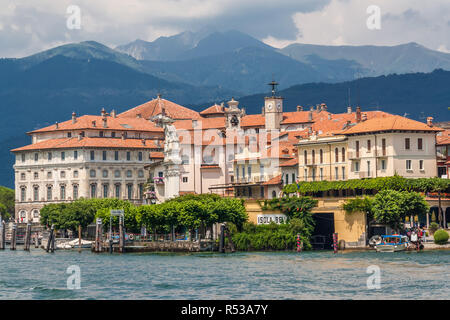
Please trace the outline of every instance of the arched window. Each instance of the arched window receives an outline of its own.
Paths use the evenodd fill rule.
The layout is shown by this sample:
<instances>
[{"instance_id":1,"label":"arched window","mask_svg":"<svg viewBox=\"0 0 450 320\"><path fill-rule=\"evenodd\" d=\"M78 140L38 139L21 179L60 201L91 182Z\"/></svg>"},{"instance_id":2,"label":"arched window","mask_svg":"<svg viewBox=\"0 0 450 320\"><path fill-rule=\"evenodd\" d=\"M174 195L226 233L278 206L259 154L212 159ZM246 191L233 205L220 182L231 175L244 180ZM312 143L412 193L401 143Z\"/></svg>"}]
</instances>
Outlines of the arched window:
<instances>
[{"instance_id":1,"label":"arched window","mask_svg":"<svg viewBox=\"0 0 450 320\"><path fill-rule=\"evenodd\" d=\"M272 192L272 198L276 198L277 196L276 192L274 189Z\"/></svg>"},{"instance_id":2,"label":"arched window","mask_svg":"<svg viewBox=\"0 0 450 320\"><path fill-rule=\"evenodd\" d=\"M95 184L91 184L90 189L90 194L91 198L96 198L97 194L97 188L96 190L97 185Z\"/></svg>"},{"instance_id":3,"label":"arched window","mask_svg":"<svg viewBox=\"0 0 450 320\"><path fill-rule=\"evenodd\" d=\"M339 152L338 148L335 148L335 162L339 162Z\"/></svg>"},{"instance_id":4,"label":"arched window","mask_svg":"<svg viewBox=\"0 0 450 320\"><path fill-rule=\"evenodd\" d=\"M107 178L108 176L108 170L103 170L102 173L103 178Z\"/></svg>"},{"instance_id":5,"label":"arched window","mask_svg":"<svg viewBox=\"0 0 450 320\"><path fill-rule=\"evenodd\" d=\"M65 200L66 196L66 190L64 185L61 185L60 188L60 200Z\"/></svg>"},{"instance_id":6,"label":"arched window","mask_svg":"<svg viewBox=\"0 0 450 320\"><path fill-rule=\"evenodd\" d=\"M341 159L342 157L342 162L345 162L345 148L343 147L341 151L342 152Z\"/></svg>"},{"instance_id":7,"label":"arched window","mask_svg":"<svg viewBox=\"0 0 450 320\"><path fill-rule=\"evenodd\" d=\"M132 184L128 184L127 187L127 195L128 199L132 199L133 193L133 186Z\"/></svg>"},{"instance_id":8,"label":"arched window","mask_svg":"<svg viewBox=\"0 0 450 320\"><path fill-rule=\"evenodd\" d=\"M321 165L323 162L323 151L321 148L319 152L320 160Z\"/></svg>"},{"instance_id":9,"label":"arched window","mask_svg":"<svg viewBox=\"0 0 450 320\"><path fill-rule=\"evenodd\" d=\"M304 163L306 166L307 162L307 152L305 149L304 154Z\"/></svg>"},{"instance_id":10,"label":"arched window","mask_svg":"<svg viewBox=\"0 0 450 320\"><path fill-rule=\"evenodd\" d=\"M118 178L122 175L121 174L120 170L115 170L115 173L114 174L116 178Z\"/></svg>"},{"instance_id":11,"label":"arched window","mask_svg":"<svg viewBox=\"0 0 450 320\"><path fill-rule=\"evenodd\" d=\"M47 201L51 201L52 199L52 186L47 186Z\"/></svg>"},{"instance_id":12,"label":"arched window","mask_svg":"<svg viewBox=\"0 0 450 320\"><path fill-rule=\"evenodd\" d=\"M74 200L78 199L78 185L73 185L73 198Z\"/></svg>"},{"instance_id":13,"label":"arched window","mask_svg":"<svg viewBox=\"0 0 450 320\"><path fill-rule=\"evenodd\" d=\"M94 170L90 170L90 177L92 178L96 177L96 171Z\"/></svg>"},{"instance_id":14,"label":"arched window","mask_svg":"<svg viewBox=\"0 0 450 320\"><path fill-rule=\"evenodd\" d=\"M21 190L21 202L25 202L26 200L26 187L22 187Z\"/></svg>"},{"instance_id":15,"label":"arched window","mask_svg":"<svg viewBox=\"0 0 450 320\"><path fill-rule=\"evenodd\" d=\"M132 171L131 170L127 170L126 172L126 176L128 177L132 177Z\"/></svg>"},{"instance_id":16,"label":"arched window","mask_svg":"<svg viewBox=\"0 0 450 320\"><path fill-rule=\"evenodd\" d=\"M143 178L144 176L144 171L143 170L139 170L138 172L138 176L139 178Z\"/></svg>"}]
</instances>

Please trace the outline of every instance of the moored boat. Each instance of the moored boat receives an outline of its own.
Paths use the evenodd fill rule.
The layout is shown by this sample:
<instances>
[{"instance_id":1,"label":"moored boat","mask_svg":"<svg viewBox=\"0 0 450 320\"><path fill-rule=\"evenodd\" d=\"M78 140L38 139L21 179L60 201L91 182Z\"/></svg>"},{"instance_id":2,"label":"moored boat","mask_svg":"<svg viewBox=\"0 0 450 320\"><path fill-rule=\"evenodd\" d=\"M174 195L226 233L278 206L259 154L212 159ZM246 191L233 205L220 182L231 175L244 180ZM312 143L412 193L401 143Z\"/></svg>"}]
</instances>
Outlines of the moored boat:
<instances>
[{"instance_id":1,"label":"moored boat","mask_svg":"<svg viewBox=\"0 0 450 320\"><path fill-rule=\"evenodd\" d=\"M382 242L374 247L375 248L377 252L395 252L404 251L407 249L408 245L408 239L406 236L398 235L382 235Z\"/></svg>"}]
</instances>

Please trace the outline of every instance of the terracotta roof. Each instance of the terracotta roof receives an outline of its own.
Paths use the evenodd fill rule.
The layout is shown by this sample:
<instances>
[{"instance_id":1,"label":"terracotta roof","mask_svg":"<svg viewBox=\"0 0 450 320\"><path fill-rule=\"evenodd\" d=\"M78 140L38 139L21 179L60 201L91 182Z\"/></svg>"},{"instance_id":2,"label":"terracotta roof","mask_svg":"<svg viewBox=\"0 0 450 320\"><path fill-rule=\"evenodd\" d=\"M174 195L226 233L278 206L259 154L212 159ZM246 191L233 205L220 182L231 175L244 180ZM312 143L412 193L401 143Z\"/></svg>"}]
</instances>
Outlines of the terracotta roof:
<instances>
[{"instance_id":1,"label":"terracotta roof","mask_svg":"<svg viewBox=\"0 0 450 320\"><path fill-rule=\"evenodd\" d=\"M54 149L83 148L114 148L137 149L158 149L163 147L157 146L154 140L146 140L144 145L141 139L132 139L110 138L97 138L85 137L80 140L76 137L71 138L67 138L51 139L42 141L22 147L11 150L12 152L33 150Z\"/></svg>"},{"instance_id":2,"label":"terracotta roof","mask_svg":"<svg viewBox=\"0 0 450 320\"><path fill-rule=\"evenodd\" d=\"M219 165L215 164L217 165L204 165L202 164L200 169L218 169L220 168Z\"/></svg>"},{"instance_id":3,"label":"terracotta roof","mask_svg":"<svg viewBox=\"0 0 450 320\"><path fill-rule=\"evenodd\" d=\"M436 138L437 142L437 145L449 145L450 143L450 130L446 130L442 132L437 134Z\"/></svg>"},{"instance_id":4,"label":"terracotta roof","mask_svg":"<svg viewBox=\"0 0 450 320\"><path fill-rule=\"evenodd\" d=\"M191 120L179 120L174 122L174 125L176 129L192 130L198 130L203 129L201 130L212 129L225 129L226 120L225 117L218 117L216 118L211 118L193 119L197 121L196 122Z\"/></svg>"},{"instance_id":5,"label":"terracotta roof","mask_svg":"<svg viewBox=\"0 0 450 320\"><path fill-rule=\"evenodd\" d=\"M128 131L163 132L163 129L156 126L153 122L140 118L117 118L110 116L106 116L106 127L103 126L103 116L85 115L77 118L74 124L71 119L70 120L29 132L29 133L36 133L58 131L79 130L94 129L104 131L110 130L119 131Z\"/></svg>"},{"instance_id":6,"label":"terracotta roof","mask_svg":"<svg viewBox=\"0 0 450 320\"><path fill-rule=\"evenodd\" d=\"M296 157L290 160L286 161L279 165L281 167L290 167L298 165L298 157Z\"/></svg>"},{"instance_id":7,"label":"terracotta roof","mask_svg":"<svg viewBox=\"0 0 450 320\"><path fill-rule=\"evenodd\" d=\"M204 116L211 115L224 115L224 110L223 106L215 104L214 105L200 112L200 115Z\"/></svg>"},{"instance_id":8,"label":"terracotta roof","mask_svg":"<svg viewBox=\"0 0 450 320\"><path fill-rule=\"evenodd\" d=\"M443 129L436 127L431 127L424 123L420 122L400 116L396 115L387 115L389 116L379 117L363 121L349 128L342 131L342 134L354 134L371 132L386 131L398 130L403 131L424 131L433 132L442 131Z\"/></svg>"},{"instance_id":9,"label":"terracotta roof","mask_svg":"<svg viewBox=\"0 0 450 320\"><path fill-rule=\"evenodd\" d=\"M281 174L273 178L268 181L263 183L262 185L277 185L281 184Z\"/></svg>"},{"instance_id":10,"label":"terracotta roof","mask_svg":"<svg viewBox=\"0 0 450 320\"><path fill-rule=\"evenodd\" d=\"M158 97L157 98L135 107L122 113L117 116L122 117L135 118L139 115L146 119L150 119L158 114L162 114L162 110L164 109L166 115L171 118L176 120L183 119L196 119L200 118L199 113L170 101Z\"/></svg>"},{"instance_id":11,"label":"terracotta roof","mask_svg":"<svg viewBox=\"0 0 450 320\"><path fill-rule=\"evenodd\" d=\"M148 157L152 158L159 159L164 159L164 153L162 152L150 152L150 156Z\"/></svg>"}]
</instances>

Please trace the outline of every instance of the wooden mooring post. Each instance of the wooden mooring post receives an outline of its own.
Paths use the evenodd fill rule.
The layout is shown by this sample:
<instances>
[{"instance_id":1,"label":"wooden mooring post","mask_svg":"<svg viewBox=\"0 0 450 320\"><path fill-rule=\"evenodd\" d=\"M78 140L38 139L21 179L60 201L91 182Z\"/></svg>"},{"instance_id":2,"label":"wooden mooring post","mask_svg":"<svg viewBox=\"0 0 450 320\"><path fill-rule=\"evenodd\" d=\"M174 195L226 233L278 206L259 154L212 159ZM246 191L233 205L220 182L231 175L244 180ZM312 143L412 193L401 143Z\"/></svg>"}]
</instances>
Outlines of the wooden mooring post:
<instances>
[{"instance_id":1,"label":"wooden mooring post","mask_svg":"<svg viewBox=\"0 0 450 320\"><path fill-rule=\"evenodd\" d=\"M123 253L124 251L125 253L125 242L123 224L123 216L119 216L119 252Z\"/></svg>"},{"instance_id":2,"label":"wooden mooring post","mask_svg":"<svg viewBox=\"0 0 450 320\"><path fill-rule=\"evenodd\" d=\"M14 223L12 226L11 240L10 249L11 250L16 250L16 237L17 229L17 225Z\"/></svg>"},{"instance_id":3,"label":"wooden mooring post","mask_svg":"<svg viewBox=\"0 0 450 320\"><path fill-rule=\"evenodd\" d=\"M333 249L334 253L337 253L338 251L338 233L333 233Z\"/></svg>"},{"instance_id":4,"label":"wooden mooring post","mask_svg":"<svg viewBox=\"0 0 450 320\"><path fill-rule=\"evenodd\" d=\"M221 253L225 253L225 226L226 225L222 224L220 226L220 233L219 248L219 252Z\"/></svg>"},{"instance_id":5,"label":"wooden mooring post","mask_svg":"<svg viewBox=\"0 0 450 320\"><path fill-rule=\"evenodd\" d=\"M1 231L0 240L0 249L3 250L5 249L6 237L6 225L4 221L2 221L1 224L0 229L1 227L0 233Z\"/></svg>"},{"instance_id":6,"label":"wooden mooring post","mask_svg":"<svg viewBox=\"0 0 450 320\"><path fill-rule=\"evenodd\" d=\"M39 237L38 232L35 232L34 238L34 242L35 248L39 248Z\"/></svg>"},{"instance_id":7,"label":"wooden mooring post","mask_svg":"<svg viewBox=\"0 0 450 320\"><path fill-rule=\"evenodd\" d=\"M82 231L81 229L81 225L79 225L78 228L78 233L79 243L79 247L78 252L81 252L81 242L82 244L81 239L81 235Z\"/></svg>"},{"instance_id":8,"label":"wooden mooring post","mask_svg":"<svg viewBox=\"0 0 450 320\"><path fill-rule=\"evenodd\" d=\"M96 224L96 229L95 248L95 252L101 252L102 250L102 243L103 245L102 236L102 230L103 232L102 225L102 219L98 218L97 217Z\"/></svg>"},{"instance_id":9,"label":"wooden mooring post","mask_svg":"<svg viewBox=\"0 0 450 320\"><path fill-rule=\"evenodd\" d=\"M52 225L50 231L47 244L46 252L50 252L48 251L54 252L54 225Z\"/></svg>"},{"instance_id":10,"label":"wooden mooring post","mask_svg":"<svg viewBox=\"0 0 450 320\"><path fill-rule=\"evenodd\" d=\"M25 251L29 251L30 250L31 238L31 223L28 222L26 228L26 232L24 242L24 249Z\"/></svg>"}]
</instances>

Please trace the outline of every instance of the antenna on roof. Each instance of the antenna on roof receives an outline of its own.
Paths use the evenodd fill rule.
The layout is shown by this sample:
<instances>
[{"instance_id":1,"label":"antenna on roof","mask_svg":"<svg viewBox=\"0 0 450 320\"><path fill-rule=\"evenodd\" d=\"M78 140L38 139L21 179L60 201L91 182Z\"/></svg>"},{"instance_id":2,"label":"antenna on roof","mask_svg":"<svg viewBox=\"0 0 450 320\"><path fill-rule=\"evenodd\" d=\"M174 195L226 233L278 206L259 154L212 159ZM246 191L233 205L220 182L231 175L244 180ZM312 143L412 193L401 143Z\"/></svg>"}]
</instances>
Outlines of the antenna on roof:
<instances>
[{"instance_id":1,"label":"antenna on roof","mask_svg":"<svg viewBox=\"0 0 450 320\"><path fill-rule=\"evenodd\" d=\"M403 116L404 117L406 118L409 114L410 116L410 114L405 112Z\"/></svg>"}]
</instances>

